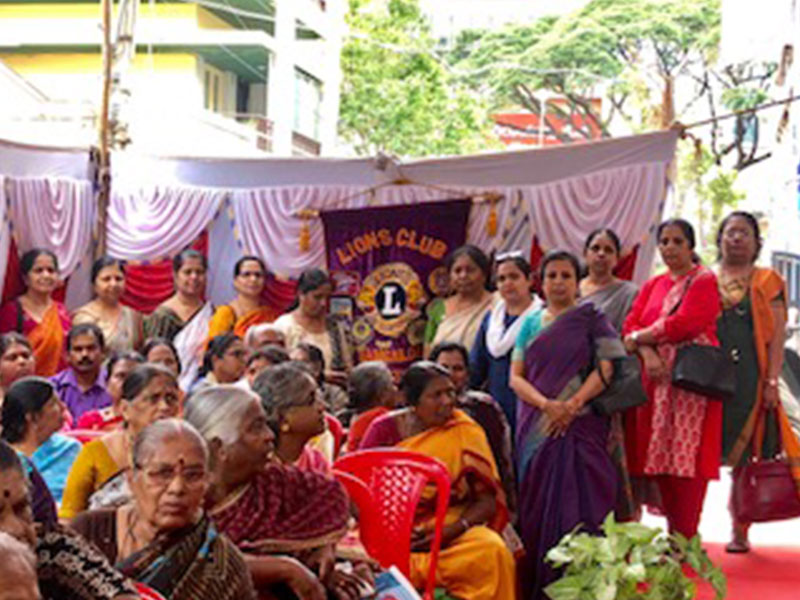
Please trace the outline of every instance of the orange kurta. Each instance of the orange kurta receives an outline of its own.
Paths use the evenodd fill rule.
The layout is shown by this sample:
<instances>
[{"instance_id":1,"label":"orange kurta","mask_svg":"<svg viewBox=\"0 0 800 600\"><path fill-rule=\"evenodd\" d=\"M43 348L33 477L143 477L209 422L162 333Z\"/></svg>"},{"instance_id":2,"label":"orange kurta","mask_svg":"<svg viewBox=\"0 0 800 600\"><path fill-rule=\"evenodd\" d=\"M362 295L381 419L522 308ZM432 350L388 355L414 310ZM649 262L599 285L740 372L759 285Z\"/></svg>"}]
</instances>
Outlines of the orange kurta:
<instances>
[{"instance_id":1,"label":"orange kurta","mask_svg":"<svg viewBox=\"0 0 800 600\"><path fill-rule=\"evenodd\" d=\"M271 323L277 318L278 314L271 308L263 306L251 311L238 318L232 307L228 305L224 305L217 308L209 323L209 340L216 336L231 332L242 338L250 327L263 323Z\"/></svg>"}]
</instances>

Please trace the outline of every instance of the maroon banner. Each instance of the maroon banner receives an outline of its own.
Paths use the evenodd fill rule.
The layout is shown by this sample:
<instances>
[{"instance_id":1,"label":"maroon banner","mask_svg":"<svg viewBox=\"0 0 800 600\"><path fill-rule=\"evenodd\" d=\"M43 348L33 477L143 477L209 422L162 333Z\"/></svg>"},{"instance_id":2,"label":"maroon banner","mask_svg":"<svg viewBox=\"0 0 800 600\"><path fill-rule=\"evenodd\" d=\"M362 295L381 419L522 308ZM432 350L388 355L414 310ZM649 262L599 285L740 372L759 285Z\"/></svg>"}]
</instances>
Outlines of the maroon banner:
<instances>
[{"instance_id":1,"label":"maroon banner","mask_svg":"<svg viewBox=\"0 0 800 600\"><path fill-rule=\"evenodd\" d=\"M383 360L395 371L400 371L422 356L422 345L426 321L425 308L431 300L447 293L447 272L442 263L447 254L464 243L471 201L466 199L412 205L323 212L328 269L334 282L334 294L331 300L331 312L348 317L352 323L360 361Z\"/></svg>"}]
</instances>

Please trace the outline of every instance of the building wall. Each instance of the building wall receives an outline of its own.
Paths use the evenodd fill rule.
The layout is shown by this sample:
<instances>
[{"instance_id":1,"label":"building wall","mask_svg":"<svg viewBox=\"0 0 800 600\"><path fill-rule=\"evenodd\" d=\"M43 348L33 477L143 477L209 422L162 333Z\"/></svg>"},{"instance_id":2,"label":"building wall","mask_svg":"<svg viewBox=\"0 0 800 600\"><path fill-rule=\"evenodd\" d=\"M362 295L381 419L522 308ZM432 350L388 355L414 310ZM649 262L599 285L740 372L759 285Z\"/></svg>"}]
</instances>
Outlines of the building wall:
<instances>
[{"instance_id":1,"label":"building wall","mask_svg":"<svg viewBox=\"0 0 800 600\"><path fill-rule=\"evenodd\" d=\"M188 149L208 153L238 145L244 154L254 147L254 129L271 130L280 140L267 145L279 154L291 155L294 127L299 126L303 135L312 137L330 152L335 146L340 78L339 58L346 0L328 0L324 3L275 0L276 22L284 25L274 37L263 31L243 31L199 5L178 1L153 5L142 2L137 16L135 38L139 48L122 80L124 88L130 91L130 99L123 107L122 120L129 123L134 145L168 137L190 141L193 130L199 141ZM98 110L101 95L100 10L98 3L15 2L0 2L0 60L43 92L52 101L46 111L65 104L81 106L83 125L79 128L81 135ZM267 84L244 84L237 74L202 59L212 53L204 48L234 48L262 46L269 57L266 65L250 65L273 79ZM8 101L8 95L0 113L0 138L8 131L8 124L14 122L14 132L25 131L23 119L29 117L24 100ZM323 40L296 40L295 29L298 20L323 34ZM305 71L320 91L316 98L311 85L299 86L295 75ZM64 134L54 134L61 138L72 136L77 131L62 119ZM244 49L240 55L220 59L225 63L247 54ZM265 117L275 121L271 126L264 124ZM235 116L245 112L250 120ZM52 121L47 114L41 121Z\"/></svg>"}]
</instances>

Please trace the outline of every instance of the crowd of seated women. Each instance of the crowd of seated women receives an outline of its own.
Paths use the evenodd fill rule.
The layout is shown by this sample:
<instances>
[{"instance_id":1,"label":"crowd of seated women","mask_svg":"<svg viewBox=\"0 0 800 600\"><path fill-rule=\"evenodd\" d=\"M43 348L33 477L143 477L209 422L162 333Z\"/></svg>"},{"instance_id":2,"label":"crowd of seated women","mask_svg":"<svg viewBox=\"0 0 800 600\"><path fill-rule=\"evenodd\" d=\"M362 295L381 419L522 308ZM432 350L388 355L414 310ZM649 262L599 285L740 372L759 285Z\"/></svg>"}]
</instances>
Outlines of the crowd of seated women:
<instances>
[{"instance_id":1,"label":"crowd of seated women","mask_svg":"<svg viewBox=\"0 0 800 600\"><path fill-rule=\"evenodd\" d=\"M119 303L125 288L125 264L114 259L98 259L92 270L93 300L70 314L52 295L59 282L56 256L36 248L20 259L27 291L0 308L0 554L15 552L15 561L0 560L0 568L16 572L21 598L136 598L138 582L173 600L202 598L357 599L369 592L379 567L358 543L358 515L334 475L333 463L340 453L387 446L438 458L451 476L451 489L435 583L452 599L544 600L544 588L559 576L543 558L576 525L595 533L611 510L622 520L639 519L643 505L658 508L672 530L690 537L696 534L707 485L723 463L738 466L748 459L758 421L765 421L764 456L779 453L774 411L781 368L786 296L780 275L754 266L761 243L757 220L739 211L723 220L717 240L721 258L714 271L698 261L693 228L682 219L663 222L656 234L665 271L638 287L613 275L623 249L615 232L604 228L588 235L582 259L558 249L545 254L536 273L519 251L489 257L472 245L456 249L446 260L453 294L431 305L423 358L399 374L380 361L360 363L348 320L327 313L333 283L324 271L313 268L299 278L296 303L282 316L262 302L267 267L259 257L245 256L233 268L235 299L218 308L205 301L207 258L189 249L173 260L175 293L148 316ZM737 397L726 405L673 386L669 377L678 346L689 341L737 350ZM591 407L628 357L638 358L648 402L626 412L604 417ZM408 570L412 584L421 588L430 569L434 497L427 488L415 517ZM735 523L730 551L747 551L748 523ZM537 275L541 298L531 293Z\"/></svg>"}]
</instances>

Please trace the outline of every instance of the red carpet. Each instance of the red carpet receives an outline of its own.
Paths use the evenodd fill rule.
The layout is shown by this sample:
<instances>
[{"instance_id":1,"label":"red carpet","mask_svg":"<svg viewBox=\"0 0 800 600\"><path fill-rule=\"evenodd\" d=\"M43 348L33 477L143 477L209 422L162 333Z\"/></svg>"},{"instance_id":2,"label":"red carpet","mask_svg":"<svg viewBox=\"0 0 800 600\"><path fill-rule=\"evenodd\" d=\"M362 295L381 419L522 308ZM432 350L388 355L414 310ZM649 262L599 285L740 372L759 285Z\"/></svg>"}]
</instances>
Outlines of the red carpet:
<instances>
[{"instance_id":1,"label":"red carpet","mask_svg":"<svg viewBox=\"0 0 800 600\"><path fill-rule=\"evenodd\" d=\"M723 570L728 579L728 591L727 600L800 600L800 548L754 547L748 554L727 554L722 544L703 544L713 562ZM697 600L712 600L714 596L710 586L701 583Z\"/></svg>"}]
</instances>

